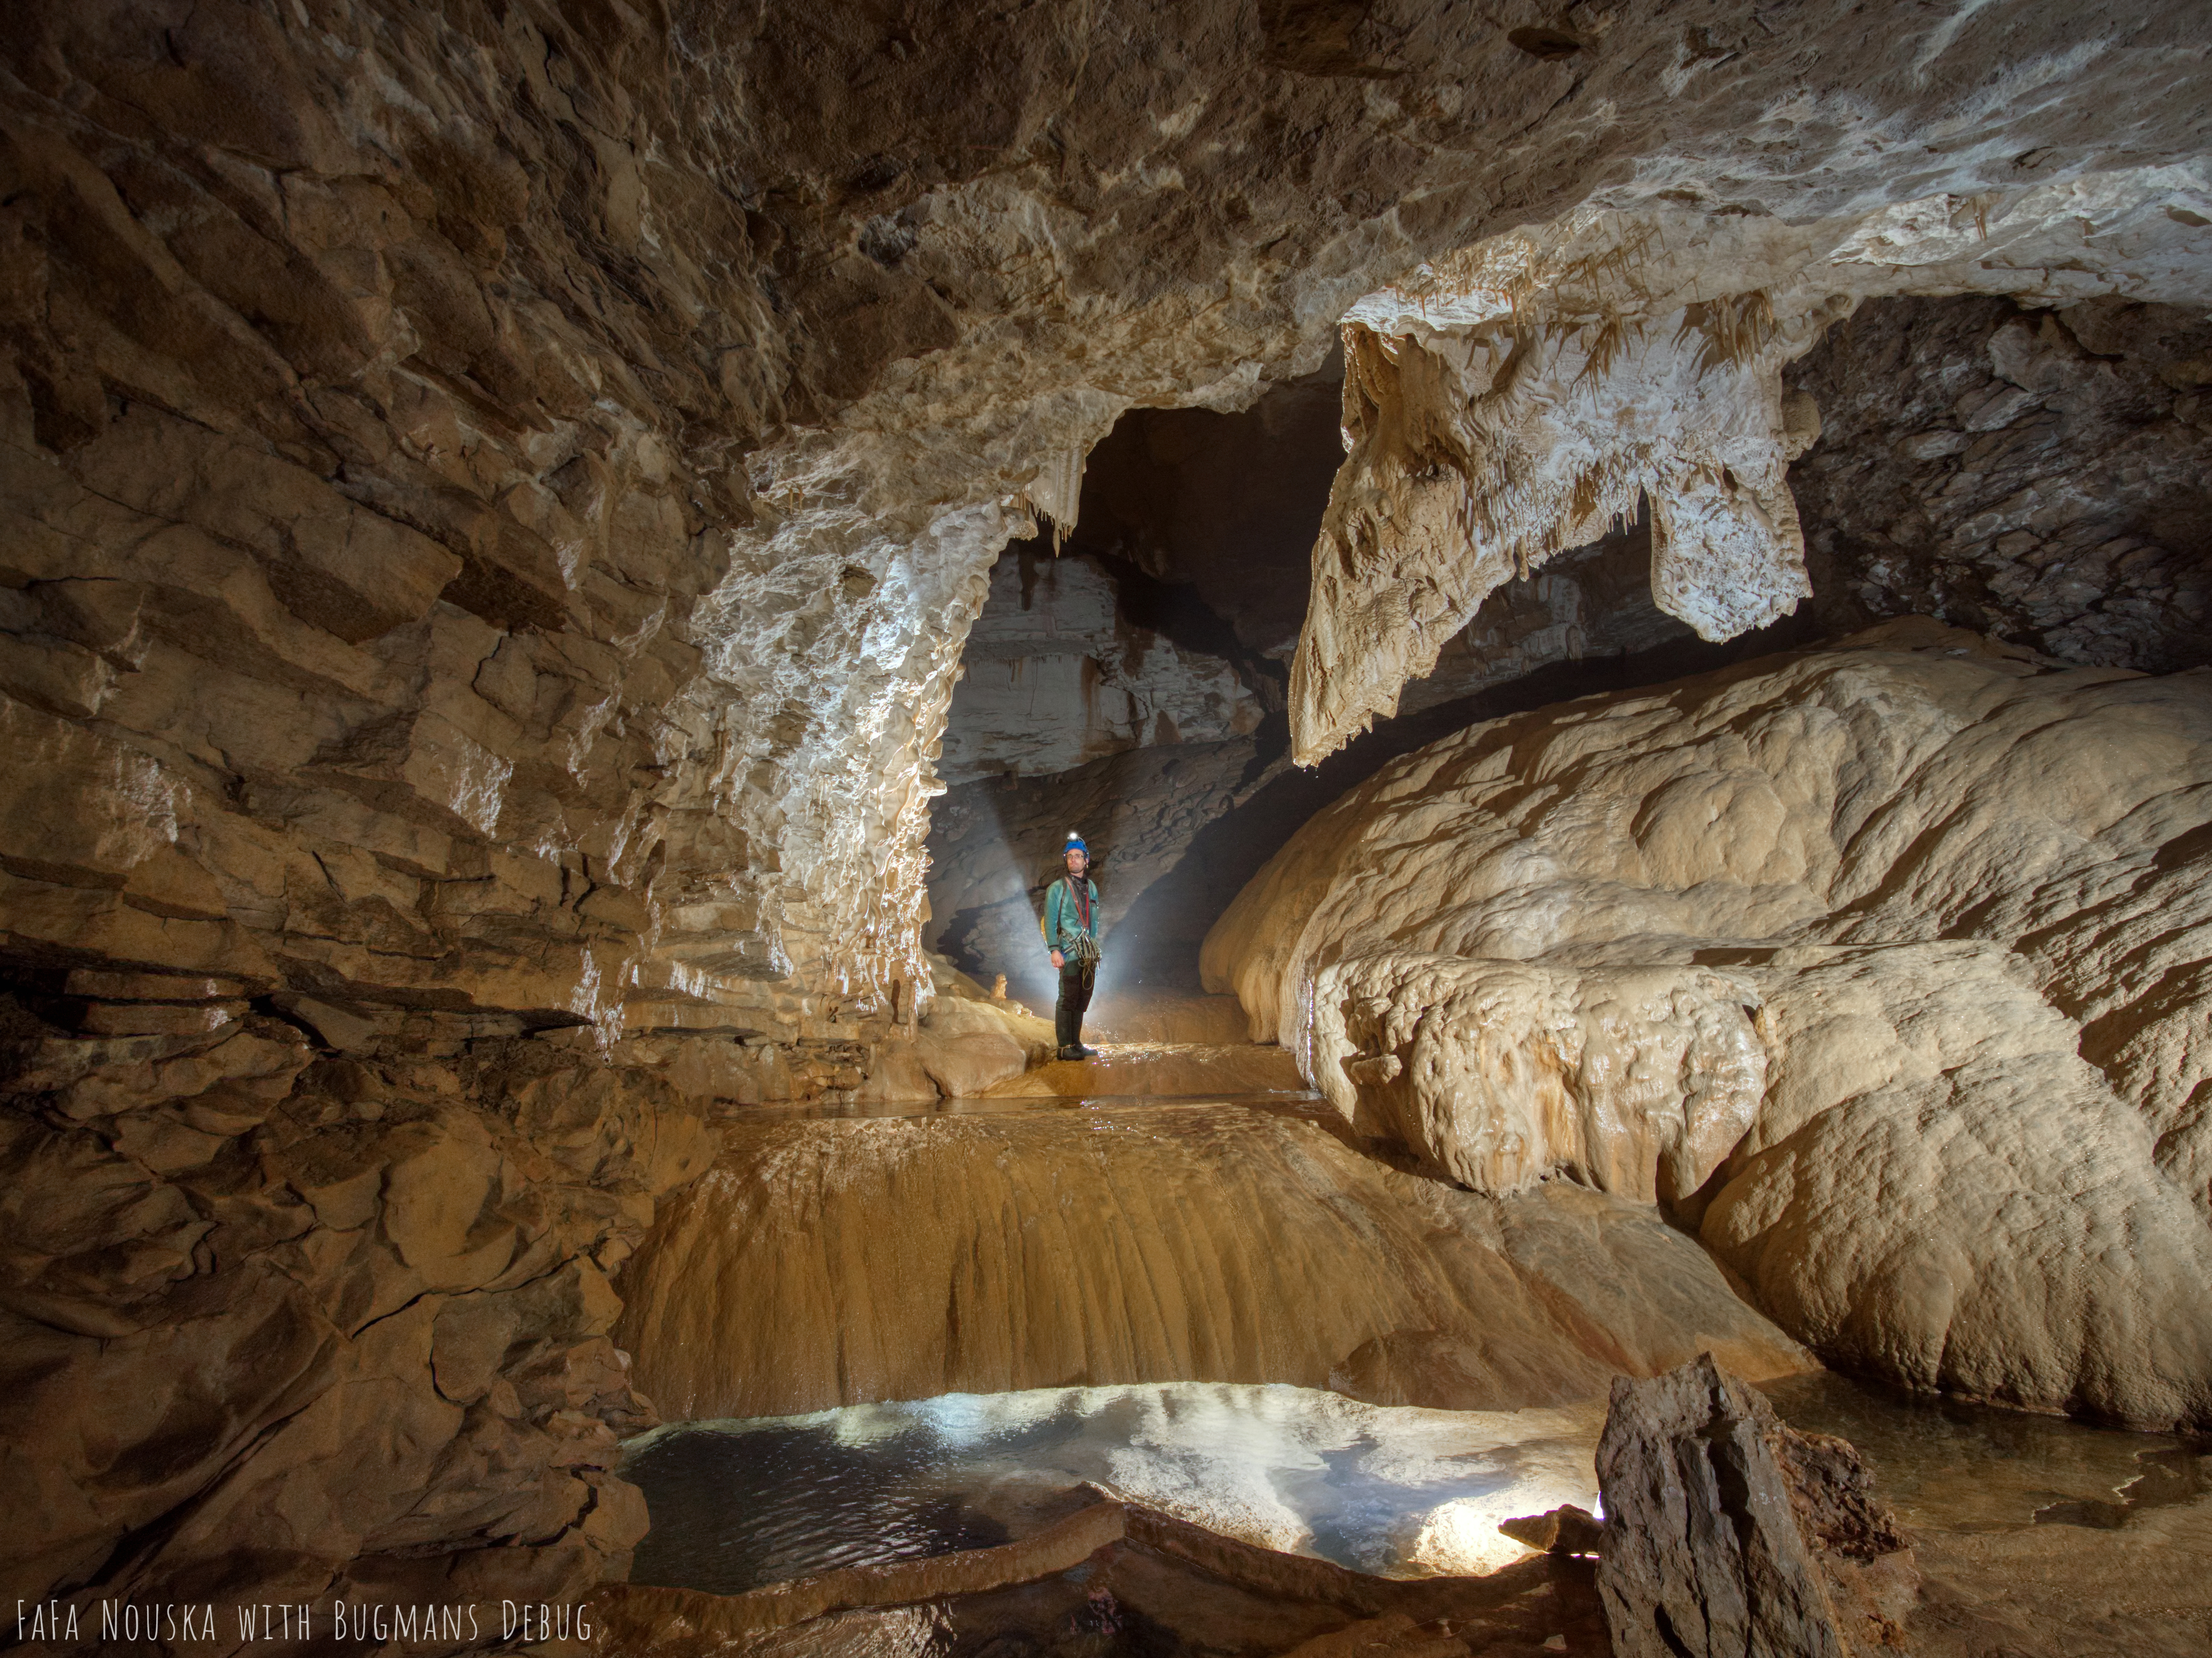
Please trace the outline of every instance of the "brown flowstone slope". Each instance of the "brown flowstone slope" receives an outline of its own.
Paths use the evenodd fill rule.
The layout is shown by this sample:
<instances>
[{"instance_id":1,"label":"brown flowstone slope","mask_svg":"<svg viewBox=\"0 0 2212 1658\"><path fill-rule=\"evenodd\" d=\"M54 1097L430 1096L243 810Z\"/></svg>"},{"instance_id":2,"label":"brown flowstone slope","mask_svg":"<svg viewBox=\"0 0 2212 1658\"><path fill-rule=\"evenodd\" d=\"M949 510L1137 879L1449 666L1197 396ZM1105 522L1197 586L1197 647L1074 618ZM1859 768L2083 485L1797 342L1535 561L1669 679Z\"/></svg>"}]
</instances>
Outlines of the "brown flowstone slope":
<instances>
[{"instance_id":1,"label":"brown flowstone slope","mask_svg":"<svg viewBox=\"0 0 2212 1658\"><path fill-rule=\"evenodd\" d=\"M1164 1105L1089 1111L1044 1108L1022 1115L729 1124L722 1163L676 1201L627 1272L617 1338L635 1357L638 1383L672 1419L780 1415L872 1400L1077 1384L1194 1380L1327 1386L1376 1402L1495 1410L1599 1396L1619 1370L1650 1375L1711 1347L1747 1375L1780 1375L1805 1366L1801 1351L1735 1297L1703 1252L1644 1209L1562 1185L1504 1204L1384 1169L1299 1115L1231 1106Z\"/></svg>"},{"instance_id":2,"label":"brown flowstone slope","mask_svg":"<svg viewBox=\"0 0 2212 1658\"><path fill-rule=\"evenodd\" d=\"M1506 1192L1550 1169L1673 1205L1784 1326L1835 1361L1918 1386L2157 1424L2212 1421L2212 1317L2201 1290L2212 1266L2203 963L2212 954L2212 675L2068 669L1925 622L1905 621L1825 650L1477 726L1399 763L1315 819L1247 890L1208 940L1206 966L1355 1123L1406 1140L1473 1182Z\"/></svg>"}]
</instances>

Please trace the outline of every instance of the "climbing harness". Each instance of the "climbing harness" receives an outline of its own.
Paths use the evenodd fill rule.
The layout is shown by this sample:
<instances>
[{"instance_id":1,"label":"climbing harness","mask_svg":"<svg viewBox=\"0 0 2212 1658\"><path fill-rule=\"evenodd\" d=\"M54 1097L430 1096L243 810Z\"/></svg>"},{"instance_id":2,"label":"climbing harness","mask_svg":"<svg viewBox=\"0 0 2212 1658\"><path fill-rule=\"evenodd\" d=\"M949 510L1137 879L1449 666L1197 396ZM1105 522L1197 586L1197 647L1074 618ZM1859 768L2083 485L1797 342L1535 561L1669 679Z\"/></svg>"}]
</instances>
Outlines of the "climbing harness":
<instances>
[{"instance_id":1,"label":"climbing harness","mask_svg":"<svg viewBox=\"0 0 2212 1658\"><path fill-rule=\"evenodd\" d=\"M1066 953L1079 963L1094 963L1099 960L1101 952L1091 929L1091 913L1087 876L1071 891L1076 899L1079 918L1079 925L1073 929L1062 928Z\"/></svg>"}]
</instances>

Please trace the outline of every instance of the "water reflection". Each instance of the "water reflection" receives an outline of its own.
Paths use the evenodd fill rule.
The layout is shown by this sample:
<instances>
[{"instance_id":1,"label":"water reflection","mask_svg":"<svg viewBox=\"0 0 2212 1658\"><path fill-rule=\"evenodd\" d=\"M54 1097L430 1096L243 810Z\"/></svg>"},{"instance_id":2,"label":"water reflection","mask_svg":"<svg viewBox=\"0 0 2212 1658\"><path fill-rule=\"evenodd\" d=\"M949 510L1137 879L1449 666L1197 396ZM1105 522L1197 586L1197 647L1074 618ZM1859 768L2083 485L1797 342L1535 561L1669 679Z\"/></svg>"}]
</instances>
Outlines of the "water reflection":
<instances>
[{"instance_id":1,"label":"water reflection","mask_svg":"<svg viewBox=\"0 0 2212 1658\"><path fill-rule=\"evenodd\" d=\"M1523 1552L1496 1531L1498 1521L1569 1503L1595 1505L1591 1457L1603 1406L1510 1412L1461 1412L1365 1406L1326 1392L1287 1387L1185 1383L972 1395L855 1407L798 1418L673 1425L633 1442L622 1472L645 1489L654 1526L636 1554L633 1580L731 1593L828 1569L981 1546L1035 1533L1088 1499L1071 1491L1087 1481L1235 1538L1388 1576L1492 1570Z\"/></svg>"},{"instance_id":2,"label":"water reflection","mask_svg":"<svg viewBox=\"0 0 2212 1658\"><path fill-rule=\"evenodd\" d=\"M1328 1393L1284 1386L1182 1383L944 1396L782 1418L673 1424L630 1442L621 1472L645 1489L653 1524L635 1558L634 1581L733 1593L827 1570L983 1547L1034 1534L1087 1502L1086 1482L1245 1541L1390 1577L1494 1570L1524 1552L1495 1529L1501 1520L1571 1503L1597 1508L1593 1460L1604 1403L1507 1413L1369 1406ZM1795 1427L1849 1438L1874 1472L1878 1492L1911 1530L1963 1533L2013 1530L2039 1523L2115 1526L2147 1504L2190 1499L2212 1488L2207 1442L2100 1429L2056 1418L1888 1394L1823 1371L1764 1385L1778 1413Z\"/></svg>"},{"instance_id":3,"label":"water reflection","mask_svg":"<svg viewBox=\"0 0 2212 1658\"><path fill-rule=\"evenodd\" d=\"M2212 1487L2212 1446L2201 1440L2094 1427L2063 1418L1890 1393L1826 1371L1765 1383L1763 1389L1784 1420L1800 1429L1850 1439L1875 1474L1877 1491L1910 1529L1969 1533L2013 1530L2039 1522L2118 1526L2135 1509L2156 1503L2187 1500Z\"/></svg>"}]
</instances>

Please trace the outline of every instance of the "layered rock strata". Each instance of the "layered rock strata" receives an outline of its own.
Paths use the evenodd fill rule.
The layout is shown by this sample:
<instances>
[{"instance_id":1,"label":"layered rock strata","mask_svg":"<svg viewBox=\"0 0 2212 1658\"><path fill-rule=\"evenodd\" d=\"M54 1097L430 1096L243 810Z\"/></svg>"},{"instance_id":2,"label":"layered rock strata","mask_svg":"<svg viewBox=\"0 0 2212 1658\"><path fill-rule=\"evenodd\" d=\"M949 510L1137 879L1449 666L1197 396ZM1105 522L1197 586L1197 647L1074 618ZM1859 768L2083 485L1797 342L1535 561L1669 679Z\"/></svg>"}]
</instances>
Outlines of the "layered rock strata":
<instances>
[{"instance_id":1,"label":"layered rock strata","mask_svg":"<svg viewBox=\"0 0 2212 1658\"><path fill-rule=\"evenodd\" d=\"M994 565L990 592L963 650L961 675L949 708L939 773L950 785L994 777L1064 772L1109 754L1149 745L1220 742L1253 732L1267 714L1266 704L1229 662L1128 622L1117 581L1097 560L1073 553L1042 557L1026 546Z\"/></svg>"},{"instance_id":2,"label":"layered rock strata","mask_svg":"<svg viewBox=\"0 0 2212 1658\"><path fill-rule=\"evenodd\" d=\"M420 13L329 0L305 12L228 5L183 15L122 1L19 9L7 34L9 590L9 696L70 726L94 775L131 771L175 861L122 837L90 864L23 834L10 843L10 925L33 944L94 936L123 957L211 972L276 943L287 980L653 1023L670 1003L804 1017L760 987L788 970L802 996L927 985L917 941L933 757L963 635L1007 537L1078 512L1082 457L1133 404L1235 406L1320 365L1348 307L1386 331L1406 313L1460 329L1471 282L1545 291L1546 370L1765 350L1759 272L1787 266L1822 293L2016 283L2031 262L2057 286L2161 296L2197 229L2194 13L2154 8L2094 41L2023 0L1873 47L1848 9L1806 21L1789 54L1756 47L1752 25L1592 15L1541 52L1474 14L1330 27L1323 52L1286 15L1218 31L1148 15L1107 28L1065 5L1007 15L982 34L889 29L865 15ZM1647 337L1613 352L1576 283L1633 274ZM106 896L149 859L179 927L151 940ZM1911 132L1942 157L1902 173L1886 158ZM1712 451L1756 496L1771 467ZM1414 659L1394 644L1345 635L1346 652ZM507 966L496 988L456 947Z\"/></svg>"},{"instance_id":3,"label":"layered rock strata","mask_svg":"<svg viewBox=\"0 0 2212 1658\"><path fill-rule=\"evenodd\" d=\"M1309 823L1241 896L1206 944L1206 967L1353 1122L1400 1136L1465 1181L1504 1192L1554 1171L1637 1195L1660 1193L1785 1327L1836 1363L1918 1387L2161 1425L2212 1421L2212 1327L2191 1285L2212 1266L2203 1084L2205 793L2212 687L2205 677L2069 668L1925 622L1901 622L1839 647L1480 726L1395 764Z\"/></svg>"},{"instance_id":4,"label":"layered rock strata","mask_svg":"<svg viewBox=\"0 0 2212 1658\"><path fill-rule=\"evenodd\" d=\"M449 1019L419 1017L400 1053L358 1059L316 1050L295 1025L252 1012L207 981L73 972L33 1005L79 1019L81 1034L64 1036L8 1002L12 1069L0 1138L10 1173L0 1204L0 1395L6 1501L0 1507L0 1582L10 1595L73 1603L94 1631L100 1600L158 1606L253 1596L315 1606L326 1631L331 1600L418 1605L568 1595L625 1567L647 1520L636 1490L611 1475L617 1436L654 1420L607 1331L620 1303L610 1278L653 1224L656 1198L712 1161L714 1140L696 1109L659 1078L556 1040L471 1039Z\"/></svg>"},{"instance_id":5,"label":"layered rock strata","mask_svg":"<svg viewBox=\"0 0 2212 1658\"><path fill-rule=\"evenodd\" d=\"M1703 1252L1645 1208L1561 1187L1504 1204L1388 1169L1294 1111L1164 1104L1076 1113L1047 1108L1013 1116L730 1123L716 1170L678 1198L626 1273L617 1339L634 1357L639 1382L672 1417L778 1416L883 1399L1139 1381L1291 1382L1381 1403L1504 1410L1597 1396L1617 1370L1650 1375L1711 1347L1747 1375L1778 1376L1805 1366L1802 1351L1737 1298Z\"/></svg>"}]
</instances>

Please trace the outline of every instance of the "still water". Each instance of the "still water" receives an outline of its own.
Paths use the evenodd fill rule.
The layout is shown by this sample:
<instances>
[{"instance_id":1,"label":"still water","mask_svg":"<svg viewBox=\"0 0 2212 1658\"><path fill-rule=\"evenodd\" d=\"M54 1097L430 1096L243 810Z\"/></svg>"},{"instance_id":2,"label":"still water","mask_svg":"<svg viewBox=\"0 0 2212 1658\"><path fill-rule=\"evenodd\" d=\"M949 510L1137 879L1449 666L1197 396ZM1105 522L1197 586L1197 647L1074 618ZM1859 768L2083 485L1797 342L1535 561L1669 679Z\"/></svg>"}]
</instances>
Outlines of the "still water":
<instances>
[{"instance_id":1,"label":"still water","mask_svg":"<svg viewBox=\"0 0 2212 1658\"><path fill-rule=\"evenodd\" d=\"M796 1418L674 1424L631 1442L621 1472L645 1490L654 1524L636 1553L632 1580L731 1593L821 1570L997 1544L1034 1533L1091 1499L1070 1489L1088 1483L1231 1536L1389 1576L1493 1570L1522 1552L1495 1531L1498 1520L1596 1499L1589 1456L1602 1421L1603 1405L1510 1412L1463 1412L1366 1406L1327 1392L1283 1386L1183 1383L1044 1390L851 1407Z\"/></svg>"},{"instance_id":2,"label":"still water","mask_svg":"<svg viewBox=\"0 0 2212 1658\"><path fill-rule=\"evenodd\" d=\"M1326 1392L1279 1386L1181 1383L944 1397L782 1418L673 1424L630 1442L621 1472L644 1489L654 1523L636 1553L632 1580L730 1594L827 1570L991 1546L1034 1533L1091 1499L1073 1488L1087 1483L1251 1543L1392 1577L1496 1570L1522 1552L1495 1530L1498 1521L1571 1503L1597 1508L1592 1461L1604 1405L1505 1412L1462 1412L1365 1406ZM2118 1524L2133 1508L2212 1490L2212 1461L2202 1442L2091 1428L2055 1418L1894 1397L1825 1372L1771 1384L1765 1390L1785 1421L1852 1440L1908 1528L1956 1532L2009 1529L2039 1523Z\"/></svg>"}]
</instances>

